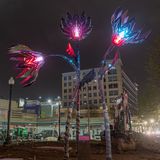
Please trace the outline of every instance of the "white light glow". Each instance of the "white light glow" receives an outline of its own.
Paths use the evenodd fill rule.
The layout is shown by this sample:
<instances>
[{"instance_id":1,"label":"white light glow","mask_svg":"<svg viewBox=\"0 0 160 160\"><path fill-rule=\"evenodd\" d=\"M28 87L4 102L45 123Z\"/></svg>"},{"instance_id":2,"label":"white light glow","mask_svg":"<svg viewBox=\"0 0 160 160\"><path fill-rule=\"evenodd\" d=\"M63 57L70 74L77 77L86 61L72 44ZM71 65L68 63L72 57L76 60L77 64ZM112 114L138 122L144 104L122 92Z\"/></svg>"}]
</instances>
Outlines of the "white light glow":
<instances>
[{"instance_id":1,"label":"white light glow","mask_svg":"<svg viewBox=\"0 0 160 160\"><path fill-rule=\"evenodd\" d=\"M53 101L50 99L48 99L47 102L50 103Z\"/></svg>"},{"instance_id":2,"label":"white light glow","mask_svg":"<svg viewBox=\"0 0 160 160\"><path fill-rule=\"evenodd\" d=\"M156 121L154 119L150 119L150 123L154 123Z\"/></svg>"},{"instance_id":3,"label":"white light glow","mask_svg":"<svg viewBox=\"0 0 160 160\"><path fill-rule=\"evenodd\" d=\"M74 35L77 39L80 35L79 30L77 26L74 28Z\"/></svg>"},{"instance_id":4,"label":"white light glow","mask_svg":"<svg viewBox=\"0 0 160 160\"><path fill-rule=\"evenodd\" d=\"M121 31L123 32L119 33L119 36L122 38L124 38L125 34L125 31Z\"/></svg>"},{"instance_id":5,"label":"white light glow","mask_svg":"<svg viewBox=\"0 0 160 160\"><path fill-rule=\"evenodd\" d=\"M41 56L40 56L38 57L37 57L35 61L38 62L43 61L45 59Z\"/></svg>"},{"instance_id":6,"label":"white light glow","mask_svg":"<svg viewBox=\"0 0 160 160\"><path fill-rule=\"evenodd\" d=\"M149 123L146 121L144 121L144 124L147 125Z\"/></svg>"}]
</instances>

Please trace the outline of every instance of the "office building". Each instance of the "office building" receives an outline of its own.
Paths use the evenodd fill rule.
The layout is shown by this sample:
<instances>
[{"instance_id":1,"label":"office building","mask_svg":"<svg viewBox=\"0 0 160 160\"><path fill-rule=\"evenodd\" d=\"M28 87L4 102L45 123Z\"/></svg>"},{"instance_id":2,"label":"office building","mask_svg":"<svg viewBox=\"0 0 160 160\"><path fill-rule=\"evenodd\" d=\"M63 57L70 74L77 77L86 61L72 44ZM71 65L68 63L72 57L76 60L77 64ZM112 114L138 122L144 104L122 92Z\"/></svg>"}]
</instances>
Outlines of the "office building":
<instances>
[{"instance_id":1,"label":"office building","mask_svg":"<svg viewBox=\"0 0 160 160\"><path fill-rule=\"evenodd\" d=\"M127 92L129 97L129 105L130 109L134 112L137 108L137 85L131 81L127 74L123 71L122 67L122 63L120 59L119 59L115 66L106 74L103 80L104 88L104 92L106 99L107 105L108 105L110 109L114 104L115 106L116 98L122 93L124 88ZM97 80L98 78L98 72L99 68L95 68L96 76L94 80L81 88L80 96L80 100L81 108L84 109L90 106L90 108L95 109L100 109L102 106L102 101L99 92ZM66 73L62 73L62 96L63 106L64 108L68 107L71 103L75 88L76 81L76 77L75 72L70 72ZM86 70L81 70L81 78L91 70L92 69L84 69ZM107 63L108 67L111 63L111 60L107 61Z\"/></svg>"}]
</instances>

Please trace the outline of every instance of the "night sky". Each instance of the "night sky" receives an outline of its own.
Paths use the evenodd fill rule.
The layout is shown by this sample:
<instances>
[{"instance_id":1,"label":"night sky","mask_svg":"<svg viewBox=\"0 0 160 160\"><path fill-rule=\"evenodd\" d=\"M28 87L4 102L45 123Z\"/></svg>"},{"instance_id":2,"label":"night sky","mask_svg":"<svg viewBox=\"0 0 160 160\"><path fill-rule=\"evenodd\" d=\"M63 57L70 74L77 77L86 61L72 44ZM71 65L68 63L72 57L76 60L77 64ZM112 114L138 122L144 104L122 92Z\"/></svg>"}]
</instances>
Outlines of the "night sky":
<instances>
[{"instance_id":1,"label":"night sky","mask_svg":"<svg viewBox=\"0 0 160 160\"><path fill-rule=\"evenodd\" d=\"M9 61L8 50L11 47L18 44L24 44L30 47L34 50L40 51L45 54L62 53L64 52L67 44L67 39L61 32L59 26L61 17L66 15L67 11L80 14L84 10L87 16L92 17L93 30L89 36L80 43L81 51L81 68L83 69L95 67L99 66L100 61L104 53L110 42L111 32L110 18L115 9L120 6L125 9L129 9L129 15L136 17L137 27L141 27L145 24L146 29L152 29L152 33L148 39L142 44L125 46L120 49L121 57L124 65L124 69L131 79L139 84L140 91L141 91L146 81L147 77L145 70L145 65L149 54L147 51L148 47L152 44L153 40L160 34L160 0L61 0L57 1L53 0L0 0L0 71L1 75L0 80L0 96L4 98L8 98L8 80L10 76L15 76L15 69L13 63ZM28 97L35 100L39 96L46 98L61 95L61 74L64 72L72 71L71 67L59 59L49 59L40 71L39 76L35 84L27 88L23 88L17 79L14 88L14 98L24 97Z\"/></svg>"}]
</instances>

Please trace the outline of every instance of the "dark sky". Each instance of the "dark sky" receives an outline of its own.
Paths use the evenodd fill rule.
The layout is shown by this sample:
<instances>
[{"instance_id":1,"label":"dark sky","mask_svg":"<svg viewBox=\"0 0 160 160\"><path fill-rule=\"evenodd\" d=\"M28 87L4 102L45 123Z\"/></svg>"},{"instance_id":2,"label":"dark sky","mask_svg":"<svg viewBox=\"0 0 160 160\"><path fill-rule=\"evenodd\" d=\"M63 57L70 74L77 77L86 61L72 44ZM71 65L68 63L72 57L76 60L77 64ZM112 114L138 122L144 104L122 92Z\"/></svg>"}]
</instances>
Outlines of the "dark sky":
<instances>
[{"instance_id":1,"label":"dark sky","mask_svg":"<svg viewBox=\"0 0 160 160\"><path fill-rule=\"evenodd\" d=\"M97 67L104 53L110 42L111 31L110 18L115 9L120 6L129 10L129 15L136 17L138 27L145 25L147 29L152 29L152 34L143 44L133 45L129 45L122 48L120 50L125 70L132 80L137 82L140 86L140 90L146 81L145 64L148 56L147 49L152 43L155 37L160 34L160 0L61 0L57 1L53 0L0 0L0 71L1 75L0 80L0 96L7 98L8 96L8 80L10 76L15 76L15 71L13 63L9 62L8 52L8 48L17 44L26 44L34 50L40 51L46 54L57 53L63 53L67 44L67 40L60 31L59 26L61 17L65 15L67 11L74 13L80 13L84 10L88 16L91 16L93 25L93 30L89 36L81 42L81 65L82 69L88 68ZM22 97L37 98L38 96L49 97L54 97L61 94L61 73L71 71L73 69L62 61L50 58L40 71L37 81L33 86L26 88L22 88L17 79L14 89L14 98Z\"/></svg>"}]
</instances>

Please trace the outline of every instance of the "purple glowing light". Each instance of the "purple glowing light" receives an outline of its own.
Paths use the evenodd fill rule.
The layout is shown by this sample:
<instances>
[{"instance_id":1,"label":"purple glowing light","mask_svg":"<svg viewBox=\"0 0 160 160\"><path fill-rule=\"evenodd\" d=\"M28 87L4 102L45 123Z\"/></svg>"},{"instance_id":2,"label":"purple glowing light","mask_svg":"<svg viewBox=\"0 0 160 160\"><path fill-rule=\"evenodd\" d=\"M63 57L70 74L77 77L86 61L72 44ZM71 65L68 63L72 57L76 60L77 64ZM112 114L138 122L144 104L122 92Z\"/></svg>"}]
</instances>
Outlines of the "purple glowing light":
<instances>
[{"instance_id":1,"label":"purple glowing light","mask_svg":"<svg viewBox=\"0 0 160 160\"><path fill-rule=\"evenodd\" d=\"M61 29L64 35L65 35L70 39L74 41L80 41L86 38L88 35L92 30L91 19L90 17L86 17L83 12L81 16L77 15L73 15L73 16L70 14L68 12L66 18L62 18L61 21Z\"/></svg>"},{"instance_id":2,"label":"purple glowing light","mask_svg":"<svg viewBox=\"0 0 160 160\"><path fill-rule=\"evenodd\" d=\"M77 25L73 27L73 31L72 32L74 39L79 39L81 36L80 32L81 34L81 30L80 27L77 26Z\"/></svg>"}]
</instances>

